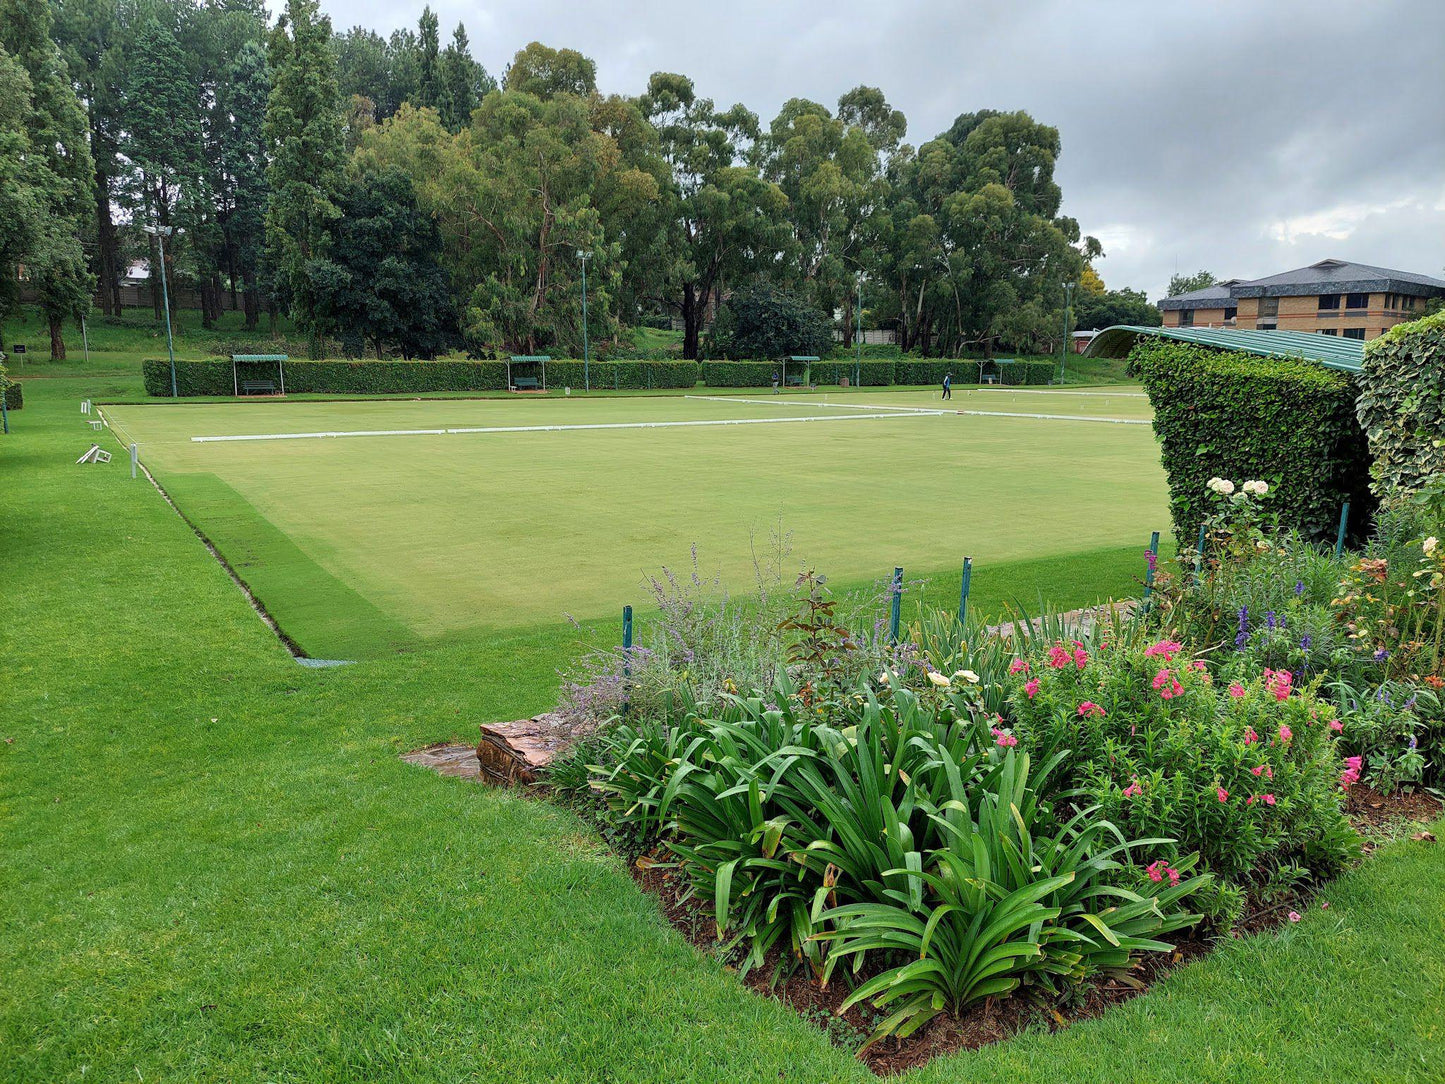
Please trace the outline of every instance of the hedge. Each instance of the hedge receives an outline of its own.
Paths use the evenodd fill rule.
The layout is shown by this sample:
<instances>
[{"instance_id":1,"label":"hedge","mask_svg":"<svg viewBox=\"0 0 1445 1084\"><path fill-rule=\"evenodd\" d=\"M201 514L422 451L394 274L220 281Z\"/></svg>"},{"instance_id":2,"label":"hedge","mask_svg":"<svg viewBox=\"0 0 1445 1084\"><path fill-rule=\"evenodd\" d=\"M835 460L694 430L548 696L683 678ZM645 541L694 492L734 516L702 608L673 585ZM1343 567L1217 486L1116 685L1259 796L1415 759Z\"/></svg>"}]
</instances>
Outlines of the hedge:
<instances>
[{"instance_id":1,"label":"hedge","mask_svg":"<svg viewBox=\"0 0 1445 1084\"><path fill-rule=\"evenodd\" d=\"M410 394L426 392L465 392L506 390L507 363L491 360L435 361L313 361L297 359L284 363L287 392L331 394ZM597 361L589 365L592 388L634 389L695 387L697 380L697 363L690 361L655 362ZM235 392L230 360L176 361L176 390L180 396L230 396ZM171 396L170 363L164 359L146 359L143 363L144 386L150 396ZM547 363L548 386L584 386L584 362L568 359ZM241 378L275 377L276 367L271 363L245 363Z\"/></svg>"},{"instance_id":2,"label":"hedge","mask_svg":"<svg viewBox=\"0 0 1445 1084\"><path fill-rule=\"evenodd\" d=\"M5 385L3 391L6 409L13 411L23 408L23 396L22 385L16 382L12 382Z\"/></svg>"},{"instance_id":3,"label":"hedge","mask_svg":"<svg viewBox=\"0 0 1445 1084\"><path fill-rule=\"evenodd\" d=\"M1412 492L1428 480L1445 476L1445 311L1411 323L1398 325L1366 345L1356 415L1366 434L1373 462L1371 470L1375 492L1382 496L1396 489Z\"/></svg>"},{"instance_id":4,"label":"hedge","mask_svg":"<svg viewBox=\"0 0 1445 1084\"><path fill-rule=\"evenodd\" d=\"M956 383L974 383L978 373L978 359L923 359L909 358L864 360L860 363L842 358L811 363L812 381L818 385L840 384L845 376L852 385L856 370L861 386L924 385L940 385L946 372L952 372ZM762 361L704 361L702 365L703 382L711 387L770 387L773 373L781 371L778 363ZM1021 361L998 367L1000 382L1007 384L1048 384L1056 369L1051 362Z\"/></svg>"},{"instance_id":5,"label":"hedge","mask_svg":"<svg viewBox=\"0 0 1445 1084\"><path fill-rule=\"evenodd\" d=\"M866 355L860 364L856 359L841 358L813 363L810 369L814 383L820 385L841 385L843 378L847 379L850 386L854 384L854 377L858 376L858 386L887 386L895 383L895 362L891 359L870 359Z\"/></svg>"},{"instance_id":6,"label":"hedge","mask_svg":"<svg viewBox=\"0 0 1445 1084\"><path fill-rule=\"evenodd\" d=\"M1161 442L1175 532L1181 547L1192 547L1211 499L1205 484L1214 475L1233 480L1260 479L1269 483L1274 494L1271 505L1283 526L1297 528L1308 537L1333 537L1343 501L1352 502L1351 524L1362 534L1372 505L1368 484L1368 456L1364 434L1354 417L1355 385L1348 376L1311 362L1212 350L1190 344L1142 336L1130 354L1130 364L1141 377L1155 413L1154 429Z\"/></svg>"}]
</instances>

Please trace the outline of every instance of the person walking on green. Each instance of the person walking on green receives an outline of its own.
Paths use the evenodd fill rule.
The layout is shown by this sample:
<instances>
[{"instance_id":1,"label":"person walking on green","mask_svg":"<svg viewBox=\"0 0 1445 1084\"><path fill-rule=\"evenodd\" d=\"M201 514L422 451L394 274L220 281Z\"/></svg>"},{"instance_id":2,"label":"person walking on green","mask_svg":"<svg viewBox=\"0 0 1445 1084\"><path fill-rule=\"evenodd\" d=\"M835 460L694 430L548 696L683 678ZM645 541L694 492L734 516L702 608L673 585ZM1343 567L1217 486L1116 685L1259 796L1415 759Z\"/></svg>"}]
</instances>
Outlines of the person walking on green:
<instances>
[{"instance_id":1,"label":"person walking on green","mask_svg":"<svg viewBox=\"0 0 1445 1084\"><path fill-rule=\"evenodd\" d=\"M947 400L952 399L951 388L951 384L952 376L951 372L947 372L943 380L942 387L942 399Z\"/></svg>"}]
</instances>

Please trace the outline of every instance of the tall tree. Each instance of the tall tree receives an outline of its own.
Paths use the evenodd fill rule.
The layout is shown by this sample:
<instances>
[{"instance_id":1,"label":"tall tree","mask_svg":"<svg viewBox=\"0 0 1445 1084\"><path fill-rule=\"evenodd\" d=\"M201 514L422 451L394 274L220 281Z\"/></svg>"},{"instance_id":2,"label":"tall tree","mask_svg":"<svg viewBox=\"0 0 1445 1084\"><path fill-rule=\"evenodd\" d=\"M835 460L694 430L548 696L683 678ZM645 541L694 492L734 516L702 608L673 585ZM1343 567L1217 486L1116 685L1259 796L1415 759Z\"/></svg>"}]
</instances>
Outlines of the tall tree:
<instances>
[{"instance_id":1,"label":"tall tree","mask_svg":"<svg viewBox=\"0 0 1445 1084\"><path fill-rule=\"evenodd\" d=\"M1217 280L1211 271L1202 269L1192 274L1175 274L1171 276L1167 289L1166 296L1173 297L1181 294L1203 289L1216 284Z\"/></svg>"},{"instance_id":2,"label":"tall tree","mask_svg":"<svg viewBox=\"0 0 1445 1084\"><path fill-rule=\"evenodd\" d=\"M288 0L285 13L271 36L270 66L274 80L267 107L264 134L272 157L267 173L270 195L265 221L267 255L278 296L284 300L300 327L314 333L319 325L307 274L308 262L325 255L332 226L341 213L337 201L343 180L342 130L329 19L319 15L316 0ZM313 353L320 349L313 335Z\"/></svg>"},{"instance_id":3,"label":"tall tree","mask_svg":"<svg viewBox=\"0 0 1445 1084\"><path fill-rule=\"evenodd\" d=\"M18 306L20 294L19 270L33 251L44 226L48 195L37 186L36 161L27 125L33 108L30 78L21 64L0 43L0 191L5 195L0 201L0 329Z\"/></svg>"},{"instance_id":4,"label":"tall tree","mask_svg":"<svg viewBox=\"0 0 1445 1084\"><path fill-rule=\"evenodd\" d=\"M31 144L24 167L32 179L33 192L42 205L35 242L26 259L27 274L35 286L49 327L52 359L64 360L63 320L82 316L88 309L94 283L78 239L93 210L92 193L94 166L87 143L88 125L85 112L70 83L66 66L51 36L51 11L45 0L0 0L0 44L26 73L30 86L30 102L24 123Z\"/></svg>"},{"instance_id":5,"label":"tall tree","mask_svg":"<svg viewBox=\"0 0 1445 1084\"><path fill-rule=\"evenodd\" d=\"M267 203L265 120L271 80L265 47L259 41L246 41L224 69L217 91L217 112L224 127L218 141L221 182L217 189L219 218L223 241L223 254L233 298L239 284L243 299L245 328L252 329L258 326L261 303L260 275L265 236L265 218Z\"/></svg>"},{"instance_id":6,"label":"tall tree","mask_svg":"<svg viewBox=\"0 0 1445 1084\"><path fill-rule=\"evenodd\" d=\"M414 101L417 106L437 108L440 96L439 65L439 25L437 16L429 5L424 8L419 21L419 31L418 78Z\"/></svg>"},{"instance_id":7,"label":"tall tree","mask_svg":"<svg viewBox=\"0 0 1445 1084\"><path fill-rule=\"evenodd\" d=\"M460 22L454 31L452 40L443 51L438 62L438 96L437 107L443 123L452 132L458 132L470 122L471 115L482 97L493 85L485 70L471 56L465 28Z\"/></svg>"},{"instance_id":8,"label":"tall tree","mask_svg":"<svg viewBox=\"0 0 1445 1084\"><path fill-rule=\"evenodd\" d=\"M593 60L572 49L554 49L534 41L523 48L516 54L504 78L506 89L528 93L544 100L564 93L587 98L596 93L596 66Z\"/></svg>"},{"instance_id":9,"label":"tall tree","mask_svg":"<svg viewBox=\"0 0 1445 1084\"><path fill-rule=\"evenodd\" d=\"M674 219L669 225L669 259L658 300L679 313L684 325L684 358L698 358L701 332L725 276L732 282L773 267L790 242L786 194L776 185L762 179L754 167L740 164L742 152L759 134L757 117L739 104L726 111L717 110L711 100L697 98L691 79L673 73L654 73L639 104L657 131L662 155L671 168L670 199Z\"/></svg>"}]
</instances>

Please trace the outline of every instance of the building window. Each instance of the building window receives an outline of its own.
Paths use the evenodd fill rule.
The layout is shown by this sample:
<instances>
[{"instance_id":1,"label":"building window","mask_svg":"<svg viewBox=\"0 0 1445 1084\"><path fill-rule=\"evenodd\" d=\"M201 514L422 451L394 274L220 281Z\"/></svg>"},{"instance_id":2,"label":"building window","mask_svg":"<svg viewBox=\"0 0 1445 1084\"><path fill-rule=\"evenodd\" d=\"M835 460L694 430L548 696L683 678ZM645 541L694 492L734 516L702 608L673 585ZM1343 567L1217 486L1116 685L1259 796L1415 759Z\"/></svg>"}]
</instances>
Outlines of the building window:
<instances>
[{"instance_id":1,"label":"building window","mask_svg":"<svg viewBox=\"0 0 1445 1084\"><path fill-rule=\"evenodd\" d=\"M1318 299L1318 306L1319 310L1338 310L1340 307L1340 294L1321 294Z\"/></svg>"},{"instance_id":2,"label":"building window","mask_svg":"<svg viewBox=\"0 0 1445 1084\"><path fill-rule=\"evenodd\" d=\"M1234 306L1229 306L1224 309L1224 317L1225 321L1237 319L1238 308Z\"/></svg>"},{"instance_id":3,"label":"building window","mask_svg":"<svg viewBox=\"0 0 1445 1084\"><path fill-rule=\"evenodd\" d=\"M1401 299L1403 308L1409 311L1413 311L1417 300L1412 296Z\"/></svg>"},{"instance_id":4,"label":"building window","mask_svg":"<svg viewBox=\"0 0 1445 1084\"><path fill-rule=\"evenodd\" d=\"M1366 329L1362 328L1347 328L1342 330L1342 336L1349 339L1362 340L1366 339Z\"/></svg>"},{"instance_id":5,"label":"building window","mask_svg":"<svg viewBox=\"0 0 1445 1084\"><path fill-rule=\"evenodd\" d=\"M1194 310L1190 309L1180 309L1179 326L1184 327L1192 327L1194 323Z\"/></svg>"},{"instance_id":6,"label":"building window","mask_svg":"<svg viewBox=\"0 0 1445 1084\"><path fill-rule=\"evenodd\" d=\"M1278 315L1279 299L1276 297L1261 297L1259 303L1259 307L1258 312L1261 317L1275 317Z\"/></svg>"},{"instance_id":7,"label":"building window","mask_svg":"<svg viewBox=\"0 0 1445 1084\"><path fill-rule=\"evenodd\" d=\"M1369 295L1365 293L1352 293L1347 295L1345 308L1350 309L1367 309L1368 305Z\"/></svg>"},{"instance_id":8,"label":"building window","mask_svg":"<svg viewBox=\"0 0 1445 1084\"><path fill-rule=\"evenodd\" d=\"M1338 329L1334 328L1330 328L1326 329L1322 329L1319 333L1327 336L1336 337L1338 333Z\"/></svg>"}]
</instances>

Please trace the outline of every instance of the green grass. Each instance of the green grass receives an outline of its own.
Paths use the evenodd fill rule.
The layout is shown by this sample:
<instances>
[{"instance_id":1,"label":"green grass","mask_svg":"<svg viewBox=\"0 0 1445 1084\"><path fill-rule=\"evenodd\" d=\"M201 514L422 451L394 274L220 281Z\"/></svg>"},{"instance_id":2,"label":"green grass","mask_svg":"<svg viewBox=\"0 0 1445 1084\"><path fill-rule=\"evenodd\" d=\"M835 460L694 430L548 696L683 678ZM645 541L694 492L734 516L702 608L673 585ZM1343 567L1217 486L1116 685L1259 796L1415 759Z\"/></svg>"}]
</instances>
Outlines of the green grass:
<instances>
[{"instance_id":1,"label":"green grass","mask_svg":"<svg viewBox=\"0 0 1445 1084\"><path fill-rule=\"evenodd\" d=\"M876 405L939 406L930 392L862 391L845 395L416 401L193 403L108 407L119 440L139 443L143 461L306 651L324 658L355 657L541 622L605 617L638 602L643 573L686 564L696 543L702 567L738 593L754 583L754 558L774 530L791 538L784 574L812 565L847 587L864 588L900 564L912 579L953 573L968 554L980 568L1099 550L1142 549L1150 530L1166 526L1166 488L1150 427L998 416L879 416ZM956 409L1148 419L1147 399L1118 394L1083 396L991 390L956 395ZM194 443L193 436L523 426L604 426L813 417L808 424L755 424Z\"/></svg>"},{"instance_id":2,"label":"green grass","mask_svg":"<svg viewBox=\"0 0 1445 1084\"><path fill-rule=\"evenodd\" d=\"M547 803L435 776L397 761L397 751L550 706L556 672L595 631L548 624L334 670L305 671L290 660L186 526L149 488L117 467L76 468L77 400L94 382L32 381L12 436L0 438L0 646L0 876L5 905L0 911L0 1078L8 1082L105 1081L869 1081L868 1073L785 1007L747 992L718 963L693 951L578 819ZM1284 932L1230 943L1133 1002L1053 1037L1042 1033L932 1063L915 1079L1026 1082L1438 1081L1445 1073L1444 851L1412 841L1390 845L1325 893L1332 906Z\"/></svg>"}]
</instances>

